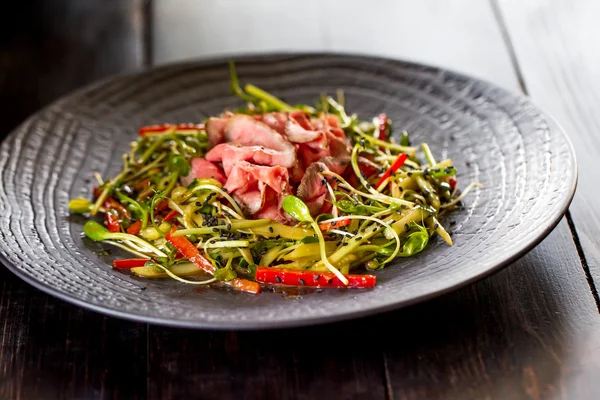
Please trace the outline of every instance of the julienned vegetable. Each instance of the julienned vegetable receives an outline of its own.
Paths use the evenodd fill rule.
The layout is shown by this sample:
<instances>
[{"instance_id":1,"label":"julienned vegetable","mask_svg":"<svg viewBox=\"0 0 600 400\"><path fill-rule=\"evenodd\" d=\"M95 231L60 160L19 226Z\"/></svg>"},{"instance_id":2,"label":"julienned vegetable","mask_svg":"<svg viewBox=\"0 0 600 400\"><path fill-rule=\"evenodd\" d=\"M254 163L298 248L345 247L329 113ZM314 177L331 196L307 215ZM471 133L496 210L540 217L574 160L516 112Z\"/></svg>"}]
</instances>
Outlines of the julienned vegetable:
<instances>
[{"instance_id":1,"label":"julienned vegetable","mask_svg":"<svg viewBox=\"0 0 600 400\"><path fill-rule=\"evenodd\" d=\"M112 262L114 267L147 278L168 278L194 285L222 286L249 293L257 293L265 286L286 286L368 288L375 286L376 272L398 257L411 257L423 251L435 234L452 246L452 240L439 218L458 206L463 197L478 184L472 183L460 193L452 160L436 161L433 152L425 142L413 148L406 131L395 141L390 117L382 113L368 122L346 112L341 91L338 100L324 95L316 105L292 105L251 84L240 87L234 66L230 64L232 92L245 102L244 106L195 123L152 125L141 127L137 139L123 158L123 169L108 181L96 174L98 185L91 200L81 198L70 200L69 207L72 212L91 215L104 214L104 226L92 218L85 223L84 232L88 238L127 250L132 257Z\"/></svg>"},{"instance_id":2,"label":"julienned vegetable","mask_svg":"<svg viewBox=\"0 0 600 400\"><path fill-rule=\"evenodd\" d=\"M374 287L376 282L376 276L367 274L360 274L346 275L347 284L343 282L334 274L325 272L303 271L299 270L263 267L258 267L256 273L256 281L269 284L280 284L292 286L319 287L336 287L369 288Z\"/></svg>"}]
</instances>

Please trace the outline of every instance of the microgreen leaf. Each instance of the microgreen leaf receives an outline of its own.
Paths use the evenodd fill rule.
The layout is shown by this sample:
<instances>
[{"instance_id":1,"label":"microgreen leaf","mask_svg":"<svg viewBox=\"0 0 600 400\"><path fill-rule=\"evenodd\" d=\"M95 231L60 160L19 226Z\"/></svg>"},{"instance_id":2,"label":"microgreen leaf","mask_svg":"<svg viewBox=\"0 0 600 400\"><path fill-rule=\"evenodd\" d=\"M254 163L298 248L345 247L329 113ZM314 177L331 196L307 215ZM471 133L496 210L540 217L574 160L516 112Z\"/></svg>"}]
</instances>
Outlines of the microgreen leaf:
<instances>
[{"instance_id":1,"label":"microgreen leaf","mask_svg":"<svg viewBox=\"0 0 600 400\"><path fill-rule=\"evenodd\" d=\"M284 199L283 204L283 208L287 213L300 222L314 222L309 209L303 201L297 197L292 195L287 195Z\"/></svg>"}]
</instances>

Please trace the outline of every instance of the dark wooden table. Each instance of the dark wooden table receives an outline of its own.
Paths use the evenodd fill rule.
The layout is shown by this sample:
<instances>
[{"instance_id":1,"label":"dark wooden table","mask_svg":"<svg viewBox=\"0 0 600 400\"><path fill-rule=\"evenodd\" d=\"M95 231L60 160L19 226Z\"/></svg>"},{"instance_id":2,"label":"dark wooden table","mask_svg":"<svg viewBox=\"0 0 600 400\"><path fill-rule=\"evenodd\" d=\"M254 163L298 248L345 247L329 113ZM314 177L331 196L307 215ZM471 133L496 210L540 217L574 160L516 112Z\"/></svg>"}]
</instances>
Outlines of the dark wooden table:
<instances>
[{"instance_id":1,"label":"dark wooden table","mask_svg":"<svg viewBox=\"0 0 600 400\"><path fill-rule=\"evenodd\" d=\"M236 52L286 50L332 50L384 55L440 65L483 78L514 91L522 91L558 119L567 130L575 146L580 168L579 189L566 217L544 241L522 259L493 276L451 294L409 308L363 319L309 328L251 332L218 332L181 330L127 322L86 311L39 292L0 267L0 399L194 398L373 399L547 399L600 399L600 320L597 287L600 282L600 207L597 170L600 158L600 74L599 1L529 0L318 1L220 0L55 0L16 2L0 16L0 135L4 136L29 114L63 94L89 82L119 72L133 70L180 59Z\"/></svg>"}]
</instances>

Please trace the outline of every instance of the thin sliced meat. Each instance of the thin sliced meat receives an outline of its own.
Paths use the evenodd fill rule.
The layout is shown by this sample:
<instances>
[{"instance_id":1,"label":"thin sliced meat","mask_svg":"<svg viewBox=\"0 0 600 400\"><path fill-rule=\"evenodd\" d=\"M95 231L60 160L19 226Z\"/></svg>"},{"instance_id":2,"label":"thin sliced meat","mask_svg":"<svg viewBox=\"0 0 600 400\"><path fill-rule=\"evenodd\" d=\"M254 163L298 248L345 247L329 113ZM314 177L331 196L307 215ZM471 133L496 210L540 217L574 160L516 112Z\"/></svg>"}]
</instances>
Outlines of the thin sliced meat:
<instances>
[{"instance_id":1,"label":"thin sliced meat","mask_svg":"<svg viewBox=\"0 0 600 400\"><path fill-rule=\"evenodd\" d=\"M285 125L289 118L287 112L271 112L273 113L264 114L262 117L262 122L283 136L285 133Z\"/></svg>"},{"instance_id":2,"label":"thin sliced meat","mask_svg":"<svg viewBox=\"0 0 600 400\"><path fill-rule=\"evenodd\" d=\"M242 146L236 143L221 143L210 150L206 155L206 159L212 162L222 162L224 171L228 175L235 164L241 161L247 161L262 165L273 166L279 166L287 168L292 168L296 166L296 158L295 151L283 151L275 150L261 146Z\"/></svg>"},{"instance_id":3,"label":"thin sliced meat","mask_svg":"<svg viewBox=\"0 0 600 400\"><path fill-rule=\"evenodd\" d=\"M328 169L326 164L322 162L314 162L307 170L297 190L297 196L306 204L310 211L311 215L315 216L323 212L331 206L331 204L326 202L325 201L329 194L326 184L326 179L319 173Z\"/></svg>"},{"instance_id":4,"label":"thin sliced meat","mask_svg":"<svg viewBox=\"0 0 600 400\"><path fill-rule=\"evenodd\" d=\"M350 163L350 157L344 158L338 157L334 157L328 156L330 157L325 157L320 160L320 162L324 163L329 170L339 175L342 175Z\"/></svg>"},{"instance_id":5,"label":"thin sliced meat","mask_svg":"<svg viewBox=\"0 0 600 400\"><path fill-rule=\"evenodd\" d=\"M319 130L333 128L340 128L340 124L339 117L331 114L321 115L319 117L310 119L310 122L314 130Z\"/></svg>"},{"instance_id":6,"label":"thin sliced meat","mask_svg":"<svg viewBox=\"0 0 600 400\"><path fill-rule=\"evenodd\" d=\"M291 120L297 123L302 127L307 130L313 130L313 128L308 117L307 113L301 110L296 110L289 112L273 112L262 115L259 119L264 123L279 133L285 136L285 126L287 122Z\"/></svg>"},{"instance_id":7,"label":"thin sliced meat","mask_svg":"<svg viewBox=\"0 0 600 400\"><path fill-rule=\"evenodd\" d=\"M268 218L284 224L288 224L296 221L282 209L283 200L285 196L283 194L279 194L274 191L270 190L265 190L265 196L262 208L254 215L257 218Z\"/></svg>"},{"instance_id":8,"label":"thin sliced meat","mask_svg":"<svg viewBox=\"0 0 600 400\"><path fill-rule=\"evenodd\" d=\"M310 122L308 113L305 112L300 110L296 110L289 113L289 117L297 122L299 125L308 130L315 130L313 126L312 126Z\"/></svg>"},{"instance_id":9,"label":"thin sliced meat","mask_svg":"<svg viewBox=\"0 0 600 400\"><path fill-rule=\"evenodd\" d=\"M264 207L265 199L265 190L262 190L257 187L255 190L250 190L246 192L234 194L235 199L240 203L247 213L254 216Z\"/></svg>"},{"instance_id":10,"label":"thin sliced meat","mask_svg":"<svg viewBox=\"0 0 600 400\"><path fill-rule=\"evenodd\" d=\"M329 142L329 153L332 157L345 158L350 157L352 149L349 140L345 136L339 137L330 130L326 132Z\"/></svg>"},{"instance_id":11,"label":"thin sliced meat","mask_svg":"<svg viewBox=\"0 0 600 400\"><path fill-rule=\"evenodd\" d=\"M218 166L207 160L203 158L194 158L191 162L191 168L190 172L187 177L182 177L181 181L183 185L187 186L192 183L194 179L209 178L215 179L222 184L226 183L227 178L226 177Z\"/></svg>"},{"instance_id":12,"label":"thin sliced meat","mask_svg":"<svg viewBox=\"0 0 600 400\"><path fill-rule=\"evenodd\" d=\"M216 118L212 117L207 120L206 125L206 130L208 138L208 149L212 148L217 145L224 142L224 133L225 127L230 118L229 117L223 118Z\"/></svg>"},{"instance_id":13,"label":"thin sliced meat","mask_svg":"<svg viewBox=\"0 0 600 400\"><path fill-rule=\"evenodd\" d=\"M313 141L326 134L322 131L309 130L300 125L296 120L290 118L285 124L285 133L288 140L294 143L305 143Z\"/></svg>"},{"instance_id":14,"label":"thin sliced meat","mask_svg":"<svg viewBox=\"0 0 600 400\"><path fill-rule=\"evenodd\" d=\"M246 161L240 161L233 166L224 186L236 199L245 209L249 214L253 215L257 213L266 206L272 206L272 204L266 204L267 200L272 198L277 200L274 204L279 207L282 197L289 192L289 178L287 168L276 166L260 166L252 164Z\"/></svg>"},{"instance_id":15,"label":"thin sliced meat","mask_svg":"<svg viewBox=\"0 0 600 400\"><path fill-rule=\"evenodd\" d=\"M295 154L295 150L294 146L277 132L267 125L247 115L235 115L229 121L225 127L224 133L224 137L227 142L231 142L238 143L245 146L260 146L284 152L291 152Z\"/></svg>"},{"instance_id":16,"label":"thin sliced meat","mask_svg":"<svg viewBox=\"0 0 600 400\"><path fill-rule=\"evenodd\" d=\"M303 165L308 166L324 157L330 156L329 144L329 140L326 134L310 142L306 143L298 144L297 157L302 161Z\"/></svg>"}]
</instances>

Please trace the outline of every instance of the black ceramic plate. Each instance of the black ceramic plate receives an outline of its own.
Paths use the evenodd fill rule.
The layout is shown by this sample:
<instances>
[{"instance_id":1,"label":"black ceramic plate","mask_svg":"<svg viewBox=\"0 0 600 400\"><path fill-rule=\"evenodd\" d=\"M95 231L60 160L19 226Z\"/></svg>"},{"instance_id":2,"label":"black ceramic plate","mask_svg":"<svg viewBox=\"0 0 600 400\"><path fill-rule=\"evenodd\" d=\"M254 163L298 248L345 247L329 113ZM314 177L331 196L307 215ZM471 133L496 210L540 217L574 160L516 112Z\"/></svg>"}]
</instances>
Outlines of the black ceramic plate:
<instances>
[{"instance_id":1,"label":"black ceramic plate","mask_svg":"<svg viewBox=\"0 0 600 400\"><path fill-rule=\"evenodd\" d=\"M451 157L459 171L459 181L463 186L474 180L486 185L470 194L463 210L452 213L443 222L453 232L455 245L451 248L436 237L424 252L415 258L403 259L377 273L378 286L371 290L328 290L289 298L275 292L252 295L197 288L169 280L151 281L129 276L111 268L112 255L102 255L102 247L81 237L83 219L69 216L67 205L69 198L90 195L92 171L108 176L119 170L121 158L140 125L156 123L198 121L205 117L241 103L230 94L226 59L173 65L109 79L65 97L28 119L2 143L0 157L2 184L0 191L0 254L3 263L17 275L39 289L78 305L110 315L140 321L185 327L250 329L305 325L357 317L404 306L447 292L496 271L527 252L554 228L570 203L576 186L576 162L570 142L558 125L526 99L484 82L438 68L384 59L337 55L282 55L236 59L240 80L260 86L292 103L306 102L313 104L320 94L342 88L346 94L347 109L366 119L385 111L393 120L396 131L407 130L415 143L425 139L439 158Z\"/></svg>"}]
</instances>

